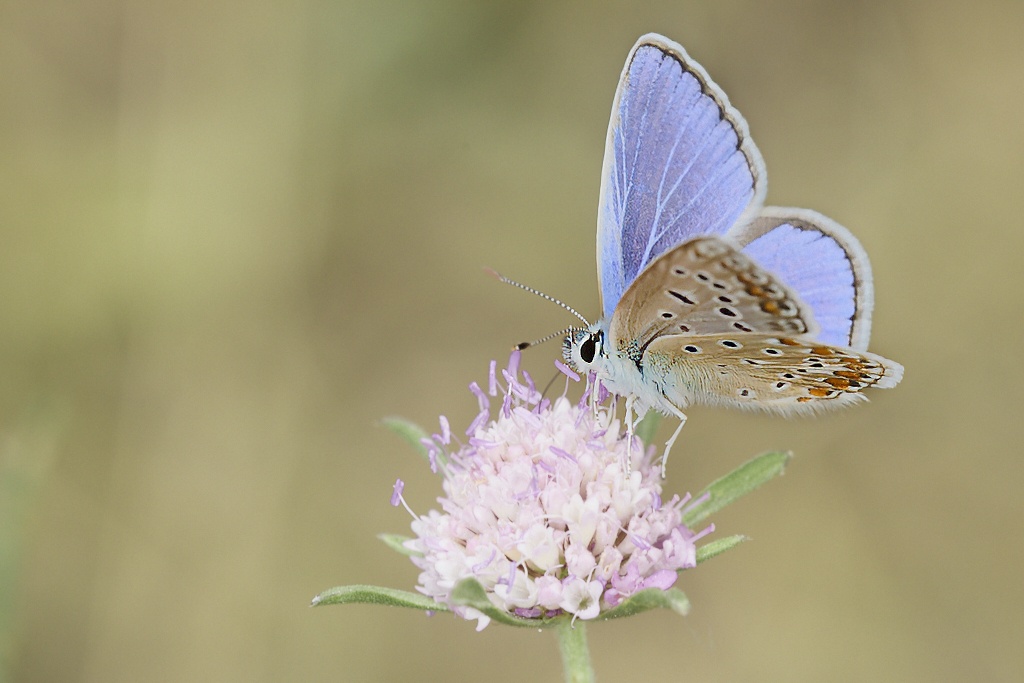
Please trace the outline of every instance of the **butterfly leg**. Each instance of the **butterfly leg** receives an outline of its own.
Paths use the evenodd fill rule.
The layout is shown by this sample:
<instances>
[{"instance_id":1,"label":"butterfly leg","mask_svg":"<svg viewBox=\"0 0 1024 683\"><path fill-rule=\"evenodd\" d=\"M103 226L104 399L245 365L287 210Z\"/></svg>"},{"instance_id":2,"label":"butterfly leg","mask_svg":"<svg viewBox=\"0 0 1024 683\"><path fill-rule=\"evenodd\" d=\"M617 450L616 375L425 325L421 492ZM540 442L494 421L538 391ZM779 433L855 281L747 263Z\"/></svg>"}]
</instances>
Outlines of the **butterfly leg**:
<instances>
[{"instance_id":1,"label":"butterfly leg","mask_svg":"<svg viewBox=\"0 0 1024 683\"><path fill-rule=\"evenodd\" d=\"M625 412L624 419L627 437L627 452L624 470L628 476L631 472L632 449L635 429L634 406L634 396L628 395L625 402Z\"/></svg>"},{"instance_id":2,"label":"butterfly leg","mask_svg":"<svg viewBox=\"0 0 1024 683\"><path fill-rule=\"evenodd\" d=\"M672 413L679 419L679 424L676 429L666 443L662 458L662 479L666 478L667 474L667 459L670 451L676 439L680 433L687 419L687 415L674 406L671 406Z\"/></svg>"}]
</instances>

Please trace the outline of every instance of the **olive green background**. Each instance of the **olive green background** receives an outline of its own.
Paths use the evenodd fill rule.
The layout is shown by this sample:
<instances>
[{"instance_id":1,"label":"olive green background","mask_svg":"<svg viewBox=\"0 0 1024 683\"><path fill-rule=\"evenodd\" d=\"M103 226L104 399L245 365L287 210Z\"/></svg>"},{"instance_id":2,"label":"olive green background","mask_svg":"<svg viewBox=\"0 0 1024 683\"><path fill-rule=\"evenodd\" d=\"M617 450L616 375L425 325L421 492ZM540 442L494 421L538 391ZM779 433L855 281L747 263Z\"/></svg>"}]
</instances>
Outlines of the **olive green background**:
<instances>
[{"instance_id":1,"label":"olive green background","mask_svg":"<svg viewBox=\"0 0 1024 683\"><path fill-rule=\"evenodd\" d=\"M605 129L616 80L629 47L645 31L659 31L687 46L744 114L769 167L769 204L814 207L852 229L873 259L877 298L872 349L907 366L902 385L842 414L791 420L694 407L673 457L666 492L695 491L757 452L784 447L797 453L786 475L716 517L720 533L748 533L754 541L685 575L677 584L694 602L689 618L659 612L589 629L598 677L605 681L1017 681L1024 678L1021 386L1024 135L1024 2L561 2L165 2L5 2L0 17L0 671L11 681L557 681L562 677L553 635L492 626L478 635L469 621L372 606L308 608L318 590L350 582L413 588L417 570L374 538L378 532L408 532L409 515L388 505L392 482L402 476L413 509L425 513L441 489L422 462L376 421L395 413L432 427L441 412L462 430L476 412L466 386L515 343L573 322L562 310L486 278L489 265L597 316L594 230ZM525 367L547 379L558 344L529 352Z\"/></svg>"}]
</instances>

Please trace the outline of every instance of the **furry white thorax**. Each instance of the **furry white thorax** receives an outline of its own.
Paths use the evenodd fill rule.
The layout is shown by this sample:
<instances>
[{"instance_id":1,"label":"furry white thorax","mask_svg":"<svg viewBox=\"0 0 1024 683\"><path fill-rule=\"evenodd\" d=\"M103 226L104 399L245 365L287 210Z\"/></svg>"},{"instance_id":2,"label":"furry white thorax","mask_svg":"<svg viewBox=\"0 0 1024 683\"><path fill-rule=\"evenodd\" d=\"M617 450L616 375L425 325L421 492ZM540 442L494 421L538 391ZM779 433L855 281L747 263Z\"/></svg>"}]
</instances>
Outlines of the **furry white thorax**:
<instances>
[{"instance_id":1,"label":"furry white thorax","mask_svg":"<svg viewBox=\"0 0 1024 683\"><path fill-rule=\"evenodd\" d=\"M680 410L692 402L692 394L675 382L665 373L646 365L643 370L626 354L608 343L607 324L603 321L598 321L585 330L577 330L565 338L563 345L563 356L571 368L583 375L593 372L600 383L613 394L627 398L639 420L652 408L666 415L680 415ZM595 344L589 361L585 359L584 346L589 343ZM667 396L672 396L676 401L670 401Z\"/></svg>"}]
</instances>

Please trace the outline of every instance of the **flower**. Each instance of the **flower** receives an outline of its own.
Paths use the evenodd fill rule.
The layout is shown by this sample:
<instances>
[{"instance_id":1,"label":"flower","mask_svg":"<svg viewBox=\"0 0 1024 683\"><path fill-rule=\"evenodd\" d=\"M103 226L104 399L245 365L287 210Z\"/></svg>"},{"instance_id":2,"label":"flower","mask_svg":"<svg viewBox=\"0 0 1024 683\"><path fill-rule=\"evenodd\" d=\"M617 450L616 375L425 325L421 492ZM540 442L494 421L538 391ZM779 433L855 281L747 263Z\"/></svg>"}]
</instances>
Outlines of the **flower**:
<instances>
[{"instance_id":1,"label":"flower","mask_svg":"<svg viewBox=\"0 0 1024 683\"><path fill-rule=\"evenodd\" d=\"M433 470L442 472L445 496L437 500L442 508L414 518L412 529L416 536L403 544L421 571L416 589L467 619L477 619L479 631L491 620L477 609L454 604L450 597L455 586L466 577L478 580L492 604L522 618L543 618L569 614L575 619L593 619L643 588L670 589L680 570L696 566L696 540L713 530L713 525L696 534L681 522L690 496L662 503L660 469L653 464L654 449L645 449L637 437L620 434L620 424L604 393L587 391L575 405L563 395L551 402L538 392L528 373L519 370L519 351L514 351L500 381L492 361L487 393L474 382L469 388L479 401L480 412L467 431L468 442L455 448L447 419L441 417L441 432L424 441ZM492 400L501 397L496 418L491 418ZM569 379L580 379L561 363L556 363ZM401 499L400 481L393 498Z\"/></svg>"}]
</instances>

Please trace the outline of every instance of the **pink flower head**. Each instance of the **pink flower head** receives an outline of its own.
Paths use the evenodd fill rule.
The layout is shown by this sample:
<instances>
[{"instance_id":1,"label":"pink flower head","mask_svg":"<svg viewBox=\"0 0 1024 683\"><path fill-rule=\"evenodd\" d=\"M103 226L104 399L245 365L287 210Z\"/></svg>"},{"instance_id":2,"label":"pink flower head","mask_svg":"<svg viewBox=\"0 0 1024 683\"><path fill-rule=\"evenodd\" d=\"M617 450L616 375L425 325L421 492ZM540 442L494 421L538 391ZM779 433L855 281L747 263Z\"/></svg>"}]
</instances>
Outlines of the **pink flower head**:
<instances>
[{"instance_id":1,"label":"pink flower head","mask_svg":"<svg viewBox=\"0 0 1024 683\"><path fill-rule=\"evenodd\" d=\"M685 501L675 495L667 504L662 502L660 469L652 464L653 450L623 435L613 411L602 404L574 404L563 396L551 402L543 398L526 373L519 370L519 351L515 351L506 370L497 373L492 363L486 395L475 383L470 386L482 409L467 432L468 443L447 456L447 466L442 470L445 496L438 499L441 507L413 520L414 538L405 543L420 570L418 590L438 602L448 604L463 618L478 620L478 630L486 626L490 618L471 608L451 604L451 590L463 579L472 577L481 583L492 604L515 615L530 618L570 614L579 619L592 619L642 588L670 588L678 571L695 566L695 534L680 521ZM443 438L431 440L437 449L447 445ZM494 419L489 395L496 399L497 409Z\"/></svg>"}]
</instances>

